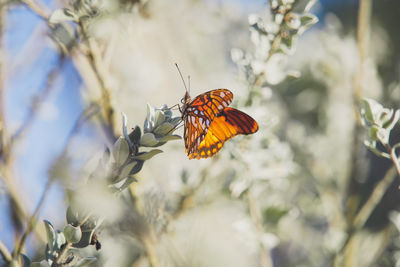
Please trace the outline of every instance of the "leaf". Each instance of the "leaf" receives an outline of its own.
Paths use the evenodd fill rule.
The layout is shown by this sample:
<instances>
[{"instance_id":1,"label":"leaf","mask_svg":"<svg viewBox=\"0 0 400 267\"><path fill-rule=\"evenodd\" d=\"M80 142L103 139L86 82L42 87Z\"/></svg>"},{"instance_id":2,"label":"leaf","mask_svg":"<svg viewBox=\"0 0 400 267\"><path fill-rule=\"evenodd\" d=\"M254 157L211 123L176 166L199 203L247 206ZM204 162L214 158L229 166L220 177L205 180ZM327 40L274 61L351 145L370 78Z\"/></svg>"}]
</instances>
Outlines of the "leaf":
<instances>
[{"instance_id":1,"label":"leaf","mask_svg":"<svg viewBox=\"0 0 400 267\"><path fill-rule=\"evenodd\" d=\"M138 173L142 168L144 164L144 161L142 160L138 160L140 161L136 161L138 162L130 172L129 175L132 175Z\"/></svg>"},{"instance_id":2,"label":"leaf","mask_svg":"<svg viewBox=\"0 0 400 267\"><path fill-rule=\"evenodd\" d=\"M153 149L155 150L152 150L148 152L144 152L138 153L138 155L133 157L134 159L141 160L147 160L153 157L158 154L163 152L164 151L157 149Z\"/></svg>"},{"instance_id":3,"label":"leaf","mask_svg":"<svg viewBox=\"0 0 400 267\"><path fill-rule=\"evenodd\" d=\"M67 241L71 243L76 243L80 240L82 236L82 232L80 227L76 226L76 227L70 224L69 224L64 227L64 234Z\"/></svg>"},{"instance_id":4,"label":"leaf","mask_svg":"<svg viewBox=\"0 0 400 267\"><path fill-rule=\"evenodd\" d=\"M72 48L76 41L74 28L70 25L66 23L56 23L55 26L51 28L52 34L52 38L57 42L68 49Z\"/></svg>"},{"instance_id":5,"label":"leaf","mask_svg":"<svg viewBox=\"0 0 400 267\"><path fill-rule=\"evenodd\" d=\"M300 17L301 26L307 28L308 28L314 24L318 22L318 18L315 15L311 14L305 14Z\"/></svg>"},{"instance_id":6,"label":"leaf","mask_svg":"<svg viewBox=\"0 0 400 267\"><path fill-rule=\"evenodd\" d=\"M160 139L160 142L165 142L175 140L179 140L182 138L178 135L169 135L167 136L166 136Z\"/></svg>"},{"instance_id":7,"label":"leaf","mask_svg":"<svg viewBox=\"0 0 400 267\"><path fill-rule=\"evenodd\" d=\"M119 137L117 141L114 143L113 148L113 153L115 161L118 167L125 163L129 155L129 147L128 143L125 138L121 137Z\"/></svg>"},{"instance_id":8,"label":"leaf","mask_svg":"<svg viewBox=\"0 0 400 267\"><path fill-rule=\"evenodd\" d=\"M160 125L165 121L165 117L164 113L160 110L157 110L155 114L154 123L154 127L156 127Z\"/></svg>"},{"instance_id":9,"label":"leaf","mask_svg":"<svg viewBox=\"0 0 400 267\"><path fill-rule=\"evenodd\" d=\"M62 246L66 243L66 239L64 233L60 231L57 231L56 236L54 248L55 251L60 251Z\"/></svg>"},{"instance_id":10,"label":"leaf","mask_svg":"<svg viewBox=\"0 0 400 267\"><path fill-rule=\"evenodd\" d=\"M280 207L272 206L264 210L263 215L263 221L264 221L273 225L276 225L282 217L286 215L289 211L289 209Z\"/></svg>"},{"instance_id":11,"label":"leaf","mask_svg":"<svg viewBox=\"0 0 400 267\"><path fill-rule=\"evenodd\" d=\"M138 182L138 181L134 176L131 176L127 177L125 181L121 186L119 189L121 191L125 189L129 186L134 182Z\"/></svg>"},{"instance_id":12,"label":"leaf","mask_svg":"<svg viewBox=\"0 0 400 267\"><path fill-rule=\"evenodd\" d=\"M89 265L97 260L97 258L95 257L86 257L84 258L79 260L74 266L75 267L85 266L89 266Z\"/></svg>"},{"instance_id":13,"label":"leaf","mask_svg":"<svg viewBox=\"0 0 400 267\"><path fill-rule=\"evenodd\" d=\"M137 144L139 143L141 135L141 130L139 126L135 126L135 128L133 130L129 135L130 140L134 143Z\"/></svg>"},{"instance_id":14,"label":"leaf","mask_svg":"<svg viewBox=\"0 0 400 267\"><path fill-rule=\"evenodd\" d=\"M52 225L49 221L45 220L44 219L44 223L47 237L48 244L50 251L53 251L56 237L56 233L53 226Z\"/></svg>"},{"instance_id":15,"label":"leaf","mask_svg":"<svg viewBox=\"0 0 400 267\"><path fill-rule=\"evenodd\" d=\"M48 20L50 23L55 24L70 21L78 22L78 18L74 12L69 9L65 8L61 9L56 9L50 16Z\"/></svg>"},{"instance_id":16,"label":"leaf","mask_svg":"<svg viewBox=\"0 0 400 267\"><path fill-rule=\"evenodd\" d=\"M147 147L150 147L155 145L160 141L156 140L154 133L146 133L144 134L143 134L141 139L140 140L140 145Z\"/></svg>"},{"instance_id":17,"label":"leaf","mask_svg":"<svg viewBox=\"0 0 400 267\"><path fill-rule=\"evenodd\" d=\"M22 267L31 267L32 265L32 263L29 257L26 255L22 253L21 252L22 260Z\"/></svg>"},{"instance_id":18,"label":"leaf","mask_svg":"<svg viewBox=\"0 0 400 267\"><path fill-rule=\"evenodd\" d=\"M113 181L113 183L117 183L121 181L129 175L132 170L138 163L138 161L133 161L131 162L123 167L123 168L117 179Z\"/></svg>"},{"instance_id":19,"label":"leaf","mask_svg":"<svg viewBox=\"0 0 400 267\"><path fill-rule=\"evenodd\" d=\"M76 248L83 248L89 246L91 242L92 236L95 230L94 229L90 231L84 231L82 232L82 236L79 242L78 243L74 243L72 246Z\"/></svg>"},{"instance_id":20,"label":"leaf","mask_svg":"<svg viewBox=\"0 0 400 267\"><path fill-rule=\"evenodd\" d=\"M168 122L167 122L162 123L162 124L155 128L154 133L155 135L162 136L169 135L167 134L171 133L174 128L174 125Z\"/></svg>"}]
</instances>

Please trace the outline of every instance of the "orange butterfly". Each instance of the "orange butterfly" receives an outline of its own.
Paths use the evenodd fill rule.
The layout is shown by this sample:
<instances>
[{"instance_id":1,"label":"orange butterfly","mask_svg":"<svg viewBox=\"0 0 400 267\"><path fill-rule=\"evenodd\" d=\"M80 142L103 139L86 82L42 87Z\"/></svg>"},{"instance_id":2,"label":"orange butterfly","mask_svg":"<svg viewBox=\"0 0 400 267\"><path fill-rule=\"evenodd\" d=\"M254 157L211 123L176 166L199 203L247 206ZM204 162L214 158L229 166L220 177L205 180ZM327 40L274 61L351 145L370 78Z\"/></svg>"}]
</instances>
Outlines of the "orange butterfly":
<instances>
[{"instance_id":1,"label":"orange butterfly","mask_svg":"<svg viewBox=\"0 0 400 267\"><path fill-rule=\"evenodd\" d=\"M228 107L233 98L232 92L226 89L215 89L202 94L191 100L189 93L187 92L182 100L183 106L181 110L184 123L184 132L185 150L190 160L196 158L196 159L212 157L220 150L226 141L239 134L251 134L257 132L258 128L257 122L250 116L236 109Z\"/></svg>"}]
</instances>

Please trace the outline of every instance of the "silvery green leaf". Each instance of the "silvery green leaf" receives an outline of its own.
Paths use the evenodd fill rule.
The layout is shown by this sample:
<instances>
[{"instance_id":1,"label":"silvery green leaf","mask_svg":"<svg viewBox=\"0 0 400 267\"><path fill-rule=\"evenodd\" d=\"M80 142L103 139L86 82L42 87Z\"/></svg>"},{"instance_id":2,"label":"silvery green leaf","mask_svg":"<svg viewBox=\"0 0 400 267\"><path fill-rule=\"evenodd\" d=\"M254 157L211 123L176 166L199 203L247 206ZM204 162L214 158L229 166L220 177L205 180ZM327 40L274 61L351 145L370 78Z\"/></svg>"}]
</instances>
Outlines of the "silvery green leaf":
<instances>
[{"instance_id":1,"label":"silvery green leaf","mask_svg":"<svg viewBox=\"0 0 400 267\"><path fill-rule=\"evenodd\" d=\"M75 267L88 266L92 263L96 261L98 259L95 257L87 257L82 259L81 259L73 266Z\"/></svg>"},{"instance_id":2,"label":"silvery green leaf","mask_svg":"<svg viewBox=\"0 0 400 267\"><path fill-rule=\"evenodd\" d=\"M164 113L160 110L158 110L155 112L154 123L154 128L159 126L159 125L165 121L165 117Z\"/></svg>"},{"instance_id":3,"label":"silvery green leaf","mask_svg":"<svg viewBox=\"0 0 400 267\"><path fill-rule=\"evenodd\" d=\"M300 17L301 26L307 28L318 22L318 18L315 15L311 14L305 14Z\"/></svg>"},{"instance_id":4,"label":"silvery green leaf","mask_svg":"<svg viewBox=\"0 0 400 267\"><path fill-rule=\"evenodd\" d=\"M175 126L177 126L182 120L182 118L180 117L175 117L171 119L168 121L168 122Z\"/></svg>"},{"instance_id":5,"label":"silvery green leaf","mask_svg":"<svg viewBox=\"0 0 400 267\"><path fill-rule=\"evenodd\" d=\"M63 232L57 231L56 236L54 248L55 249L53 250L60 251L62 246L66 243L66 240Z\"/></svg>"},{"instance_id":6,"label":"silvery green leaf","mask_svg":"<svg viewBox=\"0 0 400 267\"><path fill-rule=\"evenodd\" d=\"M142 169L144 162L145 161L140 160L138 161L136 162L138 162L131 170L129 174L129 175L133 175L137 173Z\"/></svg>"},{"instance_id":7,"label":"silvery green leaf","mask_svg":"<svg viewBox=\"0 0 400 267\"><path fill-rule=\"evenodd\" d=\"M171 133L175 126L168 122L165 122L163 123L154 129L153 133L158 136L164 136L170 133Z\"/></svg>"},{"instance_id":8,"label":"silvery green leaf","mask_svg":"<svg viewBox=\"0 0 400 267\"><path fill-rule=\"evenodd\" d=\"M366 140L365 142L364 140L364 144L369 148L369 150L378 156L383 157L390 159L390 155L387 153L381 151L376 148L376 143L375 141L371 142Z\"/></svg>"},{"instance_id":9,"label":"silvery green leaf","mask_svg":"<svg viewBox=\"0 0 400 267\"><path fill-rule=\"evenodd\" d=\"M121 166L127 159L129 155L129 146L125 138L121 137L119 137L117 141L114 143L113 148L113 153L115 161L117 165L117 166Z\"/></svg>"},{"instance_id":10,"label":"silvery green leaf","mask_svg":"<svg viewBox=\"0 0 400 267\"><path fill-rule=\"evenodd\" d=\"M390 131L391 130L392 130L399 120L400 118L400 110L396 110L396 112L394 112L394 114L392 118L388 122L383 125L384 128Z\"/></svg>"},{"instance_id":11,"label":"silvery green leaf","mask_svg":"<svg viewBox=\"0 0 400 267\"><path fill-rule=\"evenodd\" d=\"M161 142L165 142L174 140L178 140L182 138L178 135L169 135L167 136L166 136L160 139L159 141Z\"/></svg>"},{"instance_id":12,"label":"silvery green leaf","mask_svg":"<svg viewBox=\"0 0 400 267\"><path fill-rule=\"evenodd\" d=\"M78 243L74 243L72 246L76 248L83 248L89 246L91 242L92 236L95 230L94 229L90 231L84 231L82 232L82 236L79 242Z\"/></svg>"},{"instance_id":13,"label":"silvery green leaf","mask_svg":"<svg viewBox=\"0 0 400 267\"><path fill-rule=\"evenodd\" d=\"M143 134L140 140L140 145L144 146L149 147L156 145L159 141L156 139L154 134L152 133L146 133L144 134Z\"/></svg>"},{"instance_id":14,"label":"silvery green leaf","mask_svg":"<svg viewBox=\"0 0 400 267\"><path fill-rule=\"evenodd\" d=\"M379 128L377 133L377 137L378 139L382 144L387 145L389 143L390 131L386 130L388 129L383 128Z\"/></svg>"},{"instance_id":15,"label":"silvery green leaf","mask_svg":"<svg viewBox=\"0 0 400 267\"><path fill-rule=\"evenodd\" d=\"M163 152L164 151L157 149L153 149L155 150L152 150L148 152L144 152L138 153L138 155L133 157L134 159L141 160L147 160L153 157L158 154Z\"/></svg>"},{"instance_id":16,"label":"silvery green leaf","mask_svg":"<svg viewBox=\"0 0 400 267\"><path fill-rule=\"evenodd\" d=\"M74 210L70 205L67 209L66 215L66 219L68 224L77 225L79 225L80 221L82 218L78 212L79 211Z\"/></svg>"},{"instance_id":17,"label":"silvery green leaf","mask_svg":"<svg viewBox=\"0 0 400 267\"><path fill-rule=\"evenodd\" d=\"M82 232L89 231L90 231L94 230L97 226L98 225L98 221L95 219L91 217L89 219L85 221L85 222L81 227Z\"/></svg>"},{"instance_id":18,"label":"silvery green leaf","mask_svg":"<svg viewBox=\"0 0 400 267\"><path fill-rule=\"evenodd\" d=\"M374 125L369 129L369 136L372 141L376 141L379 140L378 133L380 128L378 126Z\"/></svg>"},{"instance_id":19,"label":"silvery green leaf","mask_svg":"<svg viewBox=\"0 0 400 267\"><path fill-rule=\"evenodd\" d=\"M138 182L138 181L135 177L131 175L132 176L127 177L126 179L119 189L121 191L125 189L129 186L134 182Z\"/></svg>"},{"instance_id":20,"label":"silvery green leaf","mask_svg":"<svg viewBox=\"0 0 400 267\"><path fill-rule=\"evenodd\" d=\"M77 22L78 20L78 18L74 12L69 9L65 8L61 9L56 9L50 16L48 20L50 23L55 24L68 21L72 21Z\"/></svg>"},{"instance_id":21,"label":"silvery green leaf","mask_svg":"<svg viewBox=\"0 0 400 267\"><path fill-rule=\"evenodd\" d=\"M138 161L134 161L124 166L119 176L113 183L117 183L121 181L129 175L132 170L138 163Z\"/></svg>"},{"instance_id":22,"label":"silvery green leaf","mask_svg":"<svg viewBox=\"0 0 400 267\"><path fill-rule=\"evenodd\" d=\"M22 267L31 267L32 265L32 263L29 257L26 255L22 253L21 252L22 260Z\"/></svg>"},{"instance_id":23,"label":"silvery green leaf","mask_svg":"<svg viewBox=\"0 0 400 267\"><path fill-rule=\"evenodd\" d=\"M166 119L170 119L172 116L172 112L170 108L168 108L168 107L165 103L161 108L162 112L163 111L166 118Z\"/></svg>"},{"instance_id":24,"label":"silvery green leaf","mask_svg":"<svg viewBox=\"0 0 400 267\"><path fill-rule=\"evenodd\" d=\"M141 136L141 130L139 126L135 126L135 127L131 133L129 135L130 140L134 143L138 144Z\"/></svg>"},{"instance_id":25,"label":"silvery green leaf","mask_svg":"<svg viewBox=\"0 0 400 267\"><path fill-rule=\"evenodd\" d=\"M73 27L67 23L63 22L64 23L58 23L54 25L55 26L51 28L52 34L52 38L64 46L68 49L72 47L75 43L76 39L75 36L75 32Z\"/></svg>"},{"instance_id":26,"label":"silvery green leaf","mask_svg":"<svg viewBox=\"0 0 400 267\"><path fill-rule=\"evenodd\" d=\"M384 108L381 104L374 100L369 98L366 98L362 99L360 104L361 108L361 115L363 119L364 123L369 124L378 124L377 120L379 116L382 112Z\"/></svg>"},{"instance_id":27,"label":"silvery green leaf","mask_svg":"<svg viewBox=\"0 0 400 267\"><path fill-rule=\"evenodd\" d=\"M53 260L55 259L55 254L56 256L57 252L50 250L49 244L46 244L45 257L47 262L51 265Z\"/></svg>"},{"instance_id":28,"label":"silvery green leaf","mask_svg":"<svg viewBox=\"0 0 400 267\"><path fill-rule=\"evenodd\" d=\"M76 243L81 239L82 235L81 228L77 226L77 227L74 226L70 224L69 224L64 227L64 234L67 241L71 243Z\"/></svg>"},{"instance_id":29,"label":"silvery green leaf","mask_svg":"<svg viewBox=\"0 0 400 267\"><path fill-rule=\"evenodd\" d=\"M144 132L151 132L153 130L154 124L154 108L147 104L147 114L144 125Z\"/></svg>"},{"instance_id":30,"label":"silvery green leaf","mask_svg":"<svg viewBox=\"0 0 400 267\"><path fill-rule=\"evenodd\" d=\"M54 228L50 222L46 220L44 220L44 223L47 237L48 245L50 250L53 251L56 237L56 233Z\"/></svg>"}]
</instances>

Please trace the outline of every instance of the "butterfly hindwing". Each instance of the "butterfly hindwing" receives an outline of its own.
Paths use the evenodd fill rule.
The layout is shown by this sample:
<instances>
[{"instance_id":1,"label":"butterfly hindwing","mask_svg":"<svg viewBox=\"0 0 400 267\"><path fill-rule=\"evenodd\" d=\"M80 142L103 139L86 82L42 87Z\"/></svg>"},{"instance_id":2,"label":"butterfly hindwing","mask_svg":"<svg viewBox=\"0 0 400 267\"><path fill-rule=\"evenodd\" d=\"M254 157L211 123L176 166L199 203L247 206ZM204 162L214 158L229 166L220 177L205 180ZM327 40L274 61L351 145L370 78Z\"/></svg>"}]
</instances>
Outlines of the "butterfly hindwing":
<instances>
[{"instance_id":1,"label":"butterfly hindwing","mask_svg":"<svg viewBox=\"0 0 400 267\"><path fill-rule=\"evenodd\" d=\"M188 155L190 159L196 158L197 159L210 157L216 154L222 147L225 142L235 136L239 134L251 134L257 132L258 128L257 122L251 117L245 113L240 111L236 109L227 107L216 116L209 126L206 134L201 142L195 146L196 149L189 151Z\"/></svg>"}]
</instances>

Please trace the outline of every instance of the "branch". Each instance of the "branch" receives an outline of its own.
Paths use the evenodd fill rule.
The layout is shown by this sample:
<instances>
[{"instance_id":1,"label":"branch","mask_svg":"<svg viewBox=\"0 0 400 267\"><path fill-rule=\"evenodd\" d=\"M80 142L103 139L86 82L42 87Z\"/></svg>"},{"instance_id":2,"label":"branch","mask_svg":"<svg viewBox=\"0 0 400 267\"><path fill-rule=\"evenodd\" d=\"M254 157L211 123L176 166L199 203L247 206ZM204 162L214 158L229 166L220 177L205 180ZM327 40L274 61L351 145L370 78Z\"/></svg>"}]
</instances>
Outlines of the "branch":
<instances>
[{"instance_id":1,"label":"branch","mask_svg":"<svg viewBox=\"0 0 400 267\"><path fill-rule=\"evenodd\" d=\"M12 261L12 256L8 249L7 248L1 240L0 241L0 253L2 256L5 262L8 263Z\"/></svg>"},{"instance_id":2,"label":"branch","mask_svg":"<svg viewBox=\"0 0 400 267\"><path fill-rule=\"evenodd\" d=\"M38 215L41 208L45 200L48 193L53 180L50 178L47 183L44 190L42 195L36 207L34 212L30 218L28 224L27 228L25 232L17 243L14 250L13 256L14 260L18 258L25 244L25 241L36 225Z\"/></svg>"}]
</instances>

